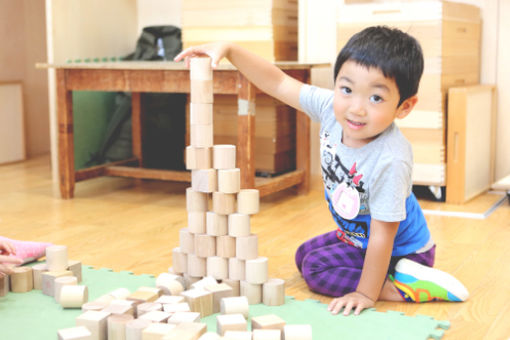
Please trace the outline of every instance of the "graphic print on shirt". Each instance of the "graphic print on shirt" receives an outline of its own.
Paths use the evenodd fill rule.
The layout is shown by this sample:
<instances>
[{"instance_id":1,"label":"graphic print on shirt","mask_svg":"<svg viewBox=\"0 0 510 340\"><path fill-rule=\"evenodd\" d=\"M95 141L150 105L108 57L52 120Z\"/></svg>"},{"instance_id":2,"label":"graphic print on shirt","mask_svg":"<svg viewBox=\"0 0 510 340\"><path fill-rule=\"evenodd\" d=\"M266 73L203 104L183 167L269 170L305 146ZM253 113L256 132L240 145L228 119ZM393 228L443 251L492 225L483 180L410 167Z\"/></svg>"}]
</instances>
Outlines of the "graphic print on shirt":
<instances>
[{"instance_id":1,"label":"graphic print on shirt","mask_svg":"<svg viewBox=\"0 0 510 340\"><path fill-rule=\"evenodd\" d=\"M366 191L363 187L364 183L362 180L363 174L358 172L357 166L356 162L348 167L341 162L340 158L336 152L338 145L330 140L330 134L325 130L321 135L321 163L323 179L327 193L326 198L328 202L330 210L339 227L337 235L343 242L360 247L360 239L366 239L368 235L368 223L357 217L369 216L368 205L367 206L368 195Z\"/></svg>"}]
</instances>

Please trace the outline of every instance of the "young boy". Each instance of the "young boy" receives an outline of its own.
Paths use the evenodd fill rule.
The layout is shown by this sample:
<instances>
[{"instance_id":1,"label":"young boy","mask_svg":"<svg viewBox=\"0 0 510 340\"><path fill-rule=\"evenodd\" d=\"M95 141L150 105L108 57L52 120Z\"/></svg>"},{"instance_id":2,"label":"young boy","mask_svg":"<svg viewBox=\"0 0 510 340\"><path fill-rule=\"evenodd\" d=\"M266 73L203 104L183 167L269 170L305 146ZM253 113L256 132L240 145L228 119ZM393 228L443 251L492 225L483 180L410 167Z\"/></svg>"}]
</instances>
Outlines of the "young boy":
<instances>
[{"instance_id":1,"label":"young boy","mask_svg":"<svg viewBox=\"0 0 510 340\"><path fill-rule=\"evenodd\" d=\"M308 114L311 118L321 123L320 140L322 173L325 187L325 196L338 229L311 239L300 246L296 254L296 263L311 290L336 297L329 305L329 310L336 315L343 307L345 316L353 312L358 315L363 309L372 307L377 300L422 302L436 300L464 301L469 294L462 284L450 275L433 268L435 246L418 203L412 192L412 152L410 144L395 125L394 120L406 117L417 103L417 90L423 70L423 58L420 45L414 38L398 30L385 27L370 27L354 35L338 55L334 70L334 91L326 90L304 84L286 75L272 64L233 44L221 43L192 47L180 53L175 60L185 59L189 65L189 57L206 54L210 56L214 67L221 58L226 57L258 88L285 103Z\"/></svg>"}]
</instances>

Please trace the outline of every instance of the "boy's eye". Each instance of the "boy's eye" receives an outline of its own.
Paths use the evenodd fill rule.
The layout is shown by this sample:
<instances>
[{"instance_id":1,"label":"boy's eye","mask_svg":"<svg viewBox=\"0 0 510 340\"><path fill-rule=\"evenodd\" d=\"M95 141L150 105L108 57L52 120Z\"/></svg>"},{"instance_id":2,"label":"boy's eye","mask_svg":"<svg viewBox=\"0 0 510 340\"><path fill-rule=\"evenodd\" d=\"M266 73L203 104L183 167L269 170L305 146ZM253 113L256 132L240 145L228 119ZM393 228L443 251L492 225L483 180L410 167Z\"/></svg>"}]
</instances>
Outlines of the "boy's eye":
<instances>
[{"instance_id":1,"label":"boy's eye","mask_svg":"<svg viewBox=\"0 0 510 340\"><path fill-rule=\"evenodd\" d=\"M379 103L383 101L383 98L380 96L376 95L373 95L370 97L370 101L374 103Z\"/></svg>"},{"instance_id":2,"label":"boy's eye","mask_svg":"<svg viewBox=\"0 0 510 340\"><path fill-rule=\"evenodd\" d=\"M341 85L340 90L343 94L350 94L352 91L349 87L343 86L342 87Z\"/></svg>"}]
</instances>

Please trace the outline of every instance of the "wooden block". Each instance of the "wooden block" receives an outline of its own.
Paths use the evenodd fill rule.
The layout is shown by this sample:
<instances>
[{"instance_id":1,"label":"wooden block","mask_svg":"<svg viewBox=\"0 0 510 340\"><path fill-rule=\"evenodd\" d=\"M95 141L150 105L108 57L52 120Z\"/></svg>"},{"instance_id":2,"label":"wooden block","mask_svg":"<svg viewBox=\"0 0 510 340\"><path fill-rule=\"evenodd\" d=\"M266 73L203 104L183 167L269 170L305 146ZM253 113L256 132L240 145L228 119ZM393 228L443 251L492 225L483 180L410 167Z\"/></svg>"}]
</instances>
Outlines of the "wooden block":
<instances>
[{"instance_id":1,"label":"wooden block","mask_svg":"<svg viewBox=\"0 0 510 340\"><path fill-rule=\"evenodd\" d=\"M186 163L186 169L190 170L199 169L207 169L212 168L212 164L211 147L198 147L190 145L186 147L185 157Z\"/></svg>"},{"instance_id":2,"label":"wooden block","mask_svg":"<svg viewBox=\"0 0 510 340\"><path fill-rule=\"evenodd\" d=\"M137 305L136 308L136 315L138 319L140 316L149 312L156 311L160 311L164 310L162 304L155 302L145 302L147 303L142 303Z\"/></svg>"},{"instance_id":3,"label":"wooden block","mask_svg":"<svg viewBox=\"0 0 510 340\"><path fill-rule=\"evenodd\" d=\"M247 319L249 315L249 302L247 296L240 296L238 297L231 297L223 298L220 302L220 314L241 314Z\"/></svg>"},{"instance_id":4,"label":"wooden block","mask_svg":"<svg viewBox=\"0 0 510 340\"><path fill-rule=\"evenodd\" d=\"M157 310L153 310L155 311L150 311L140 316L139 315L139 319L143 319L148 320L155 323L166 323L171 315L171 313L163 311Z\"/></svg>"},{"instance_id":5,"label":"wooden block","mask_svg":"<svg viewBox=\"0 0 510 340\"><path fill-rule=\"evenodd\" d=\"M164 336L168 335L175 329L176 325L172 324L164 323L151 323L150 325L145 328L142 332L142 340L161 340L165 337Z\"/></svg>"},{"instance_id":6,"label":"wooden block","mask_svg":"<svg viewBox=\"0 0 510 340\"><path fill-rule=\"evenodd\" d=\"M225 332L224 336L224 340L252 340L252 335L251 331L235 331L229 330Z\"/></svg>"},{"instance_id":7,"label":"wooden block","mask_svg":"<svg viewBox=\"0 0 510 340\"><path fill-rule=\"evenodd\" d=\"M195 124L190 126L190 145L197 148L211 148L213 145L213 124L201 125Z\"/></svg>"},{"instance_id":8,"label":"wooden block","mask_svg":"<svg viewBox=\"0 0 510 340\"><path fill-rule=\"evenodd\" d=\"M277 329L281 331L283 331L284 327L286 324L285 320L278 316L273 314L269 314L265 315L257 316L251 318L251 326L252 330L259 329Z\"/></svg>"},{"instance_id":9,"label":"wooden block","mask_svg":"<svg viewBox=\"0 0 510 340\"><path fill-rule=\"evenodd\" d=\"M82 280L82 265L81 261L73 260L68 260L68 266L67 270L71 271L73 274L77 279L77 280L79 284Z\"/></svg>"},{"instance_id":10,"label":"wooden block","mask_svg":"<svg viewBox=\"0 0 510 340\"><path fill-rule=\"evenodd\" d=\"M191 310L189 304L186 302L181 302L179 303L169 304L165 304L163 305L163 309L164 311L169 313L172 314L179 312L191 312ZM183 300L185 299L182 295Z\"/></svg>"},{"instance_id":11,"label":"wooden block","mask_svg":"<svg viewBox=\"0 0 510 340\"><path fill-rule=\"evenodd\" d=\"M186 253L182 251L180 247L177 247L172 250L172 260L173 270L177 273L181 274L186 272L187 270L187 255Z\"/></svg>"},{"instance_id":12,"label":"wooden block","mask_svg":"<svg viewBox=\"0 0 510 340\"><path fill-rule=\"evenodd\" d=\"M67 246L60 245L48 246L45 251L46 255L46 262L49 271L66 271L68 267L68 263Z\"/></svg>"},{"instance_id":13,"label":"wooden block","mask_svg":"<svg viewBox=\"0 0 510 340\"><path fill-rule=\"evenodd\" d=\"M93 339L102 340L107 340L107 319L110 314L105 312L97 311L87 311L76 318L76 326L82 326L86 327L91 333Z\"/></svg>"},{"instance_id":14,"label":"wooden block","mask_svg":"<svg viewBox=\"0 0 510 340\"><path fill-rule=\"evenodd\" d=\"M105 308L101 311L114 315L124 314L135 315L136 307L136 303L135 301L125 300L114 300Z\"/></svg>"},{"instance_id":15,"label":"wooden block","mask_svg":"<svg viewBox=\"0 0 510 340\"><path fill-rule=\"evenodd\" d=\"M133 320L135 318L131 315L127 314L121 314L117 315L110 315L107 319L107 340L125 340L126 336L126 327L127 323Z\"/></svg>"},{"instance_id":16,"label":"wooden block","mask_svg":"<svg viewBox=\"0 0 510 340\"><path fill-rule=\"evenodd\" d=\"M212 200L213 204L213 212L224 215L233 214L236 210L236 194L225 193L219 192L213 192L213 196Z\"/></svg>"},{"instance_id":17,"label":"wooden block","mask_svg":"<svg viewBox=\"0 0 510 340\"><path fill-rule=\"evenodd\" d=\"M81 285L66 285L61 287L60 293L59 302L63 308L81 308L83 304L88 301L88 290L87 286Z\"/></svg>"},{"instance_id":18,"label":"wooden block","mask_svg":"<svg viewBox=\"0 0 510 340\"><path fill-rule=\"evenodd\" d=\"M205 323L193 322L183 322L178 324L170 334L165 336L162 340L198 340L207 330L207 326Z\"/></svg>"},{"instance_id":19,"label":"wooden block","mask_svg":"<svg viewBox=\"0 0 510 340\"><path fill-rule=\"evenodd\" d=\"M91 332L85 327L83 326L80 326L76 327L69 328L63 329L61 329L57 331L58 340L93 340Z\"/></svg>"},{"instance_id":20,"label":"wooden block","mask_svg":"<svg viewBox=\"0 0 510 340\"><path fill-rule=\"evenodd\" d=\"M281 335L282 331L278 329L257 329L252 331L253 339L251 340L281 340Z\"/></svg>"},{"instance_id":21,"label":"wooden block","mask_svg":"<svg viewBox=\"0 0 510 340\"><path fill-rule=\"evenodd\" d=\"M191 80L191 90L190 95L191 99L191 103L200 103L207 104L213 103L213 84L212 80ZM212 146L212 142L210 145Z\"/></svg>"},{"instance_id":22,"label":"wooden block","mask_svg":"<svg viewBox=\"0 0 510 340\"><path fill-rule=\"evenodd\" d=\"M213 74L211 63L211 58L207 57L196 57L190 59L190 80L212 80Z\"/></svg>"},{"instance_id":23,"label":"wooden block","mask_svg":"<svg viewBox=\"0 0 510 340\"><path fill-rule=\"evenodd\" d=\"M195 244L194 239L194 234L190 233L188 228L184 228L179 231L179 242L180 248L182 252L188 254L192 254L195 252L194 245Z\"/></svg>"},{"instance_id":24,"label":"wooden block","mask_svg":"<svg viewBox=\"0 0 510 340\"><path fill-rule=\"evenodd\" d=\"M43 272L41 276L42 278L42 290L43 294L50 296L53 296L55 290L54 288L55 280L57 277L68 276L72 276L73 273L71 271L67 271L55 272L47 271L49 272Z\"/></svg>"},{"instance_id":25,"label":"wooden block","mask_svg":"<svg viewBox=\"0 0 510 340\"><path fill-rule=\"evenodd\" d=\"M154 302L159 296L158 294L152 291L140 290L139 288L138 290L130 294L126 299L130 301L134 301L136 305L137 304L147 302Z\"/></svg>"},{"instance_id":26,"label":"wooden block","mask_svg":"<svg viewBox=\"0 0 510 340\"><path fill-rule=\"evenodd\" d=\"M213 124L213 104L209 103L190 103L190 124L193 125L197 124L198 125L206 125Z\"/></svg>"},{"instance_id":27,"label":"wooden block","mask_svg":"<svg viewBox=\"0 0 510 340\"><path fill-rule=\"evenodd\" d=\"M250 305L254 304L258 304L262 302L262 284L253 284L246 281L240 281L240 295L242 296L246 296Z\"/></svg>"},{"instance_id":28,"label":"wooden block","mask_svg":"<svg viewBox=\"0 0 510 340\"><path fill-rule=\"evenodd\" d=\"M205 234L195 234L195 252L196 256L200 257L205 258L216 255L216 237L211 235ZM205 233L205 228L204 231Z\"/></svg>"},{"instance_id":29,"label":"wooden block","mask_svg":"<svg viewBox=\"0 0 510 340\"><path fill-rule=\"evenodd\" d=\"M233 213L228 216L228 234L231 236L237 237L250 236L250 215L238 213Z\"/></svg>"},{"instance_id":30,"label":"wooden block","mask_svg":"<svg viewBox=\"0 0 510 340\"><path fill-rule=\"evenodd\" d=\"M156 296L157 297L153 300L151 301L154 301L158 298L163 295L163 290L159 287L140 286L137 290L137 291L141 291L145 292L154 293Z\"/></svg>"},{"instance_id":31,"label":"wooden block","mask_svg":"<svg viewBox=\"0 0 510 340\"><path fill-rule=\"evenodd\" d=\"M233 289L228 284L222 283L221 284L217 284L211 285L206 286L205 289L213 294L213 313L219 313L221 310L221 299L228 297L232 297L233 295Z\"/></svg>"},{"instance_id":32,"label":"wooden block","mask_svg":"<svg viewBox=\"0 0 510 340\"><path fill-rule=\"evenodd\" d=\"M168 273L160 273L156 279L156 287L162 289L165 295L180 295L181 292L185 290L182 278L179 280L176 275Z\"/></svg>"},{"instance_id":33,"label":"wooden block","mask_svg":"<svg viewBox=\"0 0 510 340\"><path fill-rule=\"evenodd\" d=\"M190 211L192 212L188 212L188 230L190 233L197 234L204 234L206 231L206 214L205 212L197 211Z\"/></svg>"},{"instance_id":34,"label":"wooden block","mask_svg":"<svg viewBox=\"0 0 510 340\"><path fill-rule=\"evenodd\" d=\"M188 291L192 285L197 282L201 280L205 274L203 275L199 276L193 276L188 273L184 273L183 276L185 283L185 287ZM189 267L189 260L188 262L188 269ZM205 269L204 268L204 273L205 273Z\"/></svg>"},{"instance_id":35,"label":"wooden block","mask_svg":"<svg viewBox=\"0 0 510 340\"><path fill-rule=\"evenodd\" d=\"M139 319L135 319L130 321L126 324L126 340L142 340L143 334L143 330L147 328L152 322L148 320Z\"/></svg>"},{"instance_id":36,"label":"wooden block","mask_svg":"<svg viewBox=\"0 0 510 340\"><path fill-rule=\"evenodd\" d=\"M42 273L48 271L48 267L47 267L46 263L40 263L33 266L32 267L33 273L34 289L42 290Z\"/></svg>"},{"instance_id":37,"label":"wooden block","mask_svg":"<svg viewBox=\"0 0 510 340\"><path fill-rule=\"evenodd\" d=\"M240 259L246 260L255 259L258 257L258 236L253 234L249 236L239 237L236 238L236 257Z\"/></svg>"},{"instance_id":38,"label":"wooden block","mask_svg":"<svg viewBox=\"0 0 510 340\"><path fill-rule=\"evenodd\" d=\"M312 329L311 325L306 324L304 325L285 325L284 327L283 334L284 334L283 338L286 340L312 340Z\"/></svg>"},{"instance_id":39,"label":"wooden block","mask_svg":"<svg viewBox=\"0 0 510 340\"><path fill-rule=\"evenodd\" d=\"M10 275L10 287L12 292L19 293L24 293L33 290L33 271L31 267L15 267L11 269L13 271Z\"/></svg>"},{"instance_id":40,"label":"wooden block","mask_svg":"<svg viewBox=\"0 0 510 340\"><path fill-rule=\"evenodd\" d=\"M168 320L168 323L175 324L179 324L185 322L200 322L200 313L196 312L176 312L172 314Z\"/></svg>"},{"instance_id":41,"label":"wooden block","mask_svg":"<svg viewBox=\"0 0 510 340\"><path fill-rule=\"evenodd\" d=\"M230 330L247 331L247 322L243 314L236 313L238 314L226 314L217 316L217 323L216 330L217 328L217 333L223 336L225 332Z\"/></svg>"},{"instance_id":42,"label":"wooden block","mask_svg":"<svg viewBox=\"0 0 510 340\"><path fill-rule=\"evenodd\" d=\"M222 338L218 333L212 332L207 332L203 334L198 340L222 340Z\"/></svg>"},{"instance_id":43,"label":"wooden block","mask_svg":"<svg viewBox=\"0 0 510 340\"><path fill-rule=\"evenodd\" d=\"M228 219L227 215L218 214L214 212L210 211L206 213L206 233L210 235L218 236L222 236L227 234L228 230Z\"/></svg>"},{"instance_id":44,"label":"wooden block","mask_svg":"<svg viewBox=\"0 0 510 340\"><path fill-rule=\"evenodd\" d=\"M184 297L180 296L176 296L164 295L160 297L154 302L164 305L169 304L175 304L184 302Z\"/></svg>"},{"instance_id":45,"label":"wooden block","mask_svg":"<svg viewBox=\"0 0 510 340\"><path fill-rule=\"evenodd\" d=\"M236 257L232 257L234 258L229 258L229 277L231 280L235 280L240 281L245 280L245 275L246 261Z\"/></svg>"},{"instance_id":46,"label":"wooden block","mask_svg":"<svg viewBox=\"0 0 510 340\"><path fill-rule=\"evenodd\" d=\"M213 312L213 297L212 293L204 290L192 289L184 292L180 294L185 297L186 300L190 306L191 311L195 312L199 312L202 318L212 314Z\"/></svg>"},{"instance_id":47,"label":"wooden block","mask_svg":"<svg viewBox=\"0 0 510 340\"><path fill-rule=\"evenodd\" d=\"M240 168L234 168L232 169L222 169L218 170L218 191L224 193L237 194L240 190Z\"/></svg>"},{"instance_id":48,"label":"wooden block","mask_svg":"<svg viewBox=\"0 0 510 340\"><path fill-rule=\"evenodd\" d=\"M285 304L285 281L281 279L277 279L273 278L268 280L263 285L263 304L270 306L277 306Z\"/></svg>"},{"instance_id":49,"label":"wooden block","mask_svg":"<svg viewBox=\"0 0 510 340\"><path fill-rule=\"evenodd\" d=\"M222 280L223 279L228 278L228 260L229 259L216 256L209 256L206 261L207 271L207 276L211 276L218 280Z\"/></svg>"},{"instance_id":50,"label":"wooden block","mask_svg":"<svg viewBox=\"0 0 510 340\"><path fill-rule=\"evenodd\" d=\"M222 280L222 283L224 283L230 286L233 290L233 296L235 297L239 297L240 295L240 280L235 280L228 278L230 279L226 279Z\"/></svg>"},{"instance_id":51,"label":"wooden block","mask_svg":"<svg viewBox=\"0 0 510 340\"><path fill-rule=\"evenodd\" d=\"M119 300L125 299L130 295L130 291L126 288L118 288L108 293L108 295L112 296L115 299L121 299Z\"/></svg>"},{"instance_id":52,"label":"wooden block","mask_svg":"<svg viewBox=\"0 0 510 340\"><path fill-rule=\"evenodd\" d=\"M217 190L217 179L216 170L212 169L200 169L196 170L192 170L192 190L207 193L211 193Z\"/></svg>"},{"instance_id":53,"label":"wooden block","mask_svg":"<svg viewBox=\"0 0 510 340\"><path fill-rule=\"evenodd\" d=\"M242 189L237 195L238 207L237 211L240 213L249 215L259 213L259 191L256 189Z\"/></svg>"},{"instance_id":54,"label":"wooden block","mask_svg":"<svg viewBox=\"0 0 510 340\"><path fill-rule=\"evenodd\" d=\"M62 276L64 277L59 277L55 279L54 288L54 292L53 296L55 297L55 301L59 304L60 294L60 293L62 286L67 285L77 285L78 283L78 279L74 276Z\"/></svg>"},{"instance_id":55,"label":"wooden block","mask_svg":"<svg viewBox=\"0 0 510 340\"><path fill-rule=\"evenodd\" d=\"M103 301L91 301L93 302L88 302L82 305L82 308L81 308L83 312L92 311L102 311L110 304Z\"/></svg>"},{"instance_id":56,"label":"wooden block","mask_svg":"<svg viewBox=\"0 0 510 340\"><path fill-rule=\"evenodd\" d=\"M218 283L216 279L210 276L206 276L191 285L191 289L199 289L204 290L206 286L213 285L217 284Z\"/></svg>"},{"instance_id":57,"label":"wooden block","mask_svg":"<svg viewBox=\"0 0 510 340\"><path fill-rule=\"evenodd\" d=\"M206 193L195 191L189 186L186 190L186 208L188 212L197 211L203 212L207 212L209 208L209 195Z\"/></svg>"},{"instance_id":58,"label":"wooden block","mask_svg":"<svg viewBox=\"0 0 510 340\"><path fill-rule=\"evenodd\" d=\"M0 274L0 297L6 296L9 291L9 276L4 274Z\"/></svg>"},{"instance_id":59,"label":"wooden block","mask_svg":"<svg viewBox=\"0 0 510 340\"><path fill-rule=\"evenodd\" d=\"M216 169L232 169L236 168L236 145L213 145L213 167Z\"/></svg>"},{"instance_id":60,"label":"wooden block","mask_svg":"<svg viewBox=\"0 0 510 340\"><path fill-rule=\"evenodd\" d=\"M236 253L236 241L234 237L226 235L222 236L220 236L216 237L216 252L217 256L227 258L231 258L235 257Z\"/></svg>"},{"instance_id":61,"label":"wooden block","mask_svg":"<svg viewBox=\"0 0 510 340\"><path fill-rule=\"evenodd\" d=\"M261 284L265 283L268 279L268 257L259 257L255 259L246 260L246 269L245 273L246 278L245 279L248 283L257 284Z\"/></svg>"}]
</instances>

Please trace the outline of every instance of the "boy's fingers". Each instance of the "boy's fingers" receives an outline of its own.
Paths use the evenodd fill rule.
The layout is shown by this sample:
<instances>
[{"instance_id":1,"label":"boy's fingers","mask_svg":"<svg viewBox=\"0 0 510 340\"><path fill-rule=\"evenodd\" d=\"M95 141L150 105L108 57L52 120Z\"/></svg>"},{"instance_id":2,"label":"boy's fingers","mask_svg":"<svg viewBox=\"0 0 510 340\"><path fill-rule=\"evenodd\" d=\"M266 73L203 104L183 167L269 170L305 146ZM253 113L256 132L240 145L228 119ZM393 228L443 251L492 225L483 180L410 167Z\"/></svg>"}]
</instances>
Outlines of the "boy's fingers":
<instances>
[{"instance_id":1,"label":"boy's fingers","mask_svg":"<svg viewBox=\"0 0 510 340\"><path fill-rule=\"evenodd\" d=\"M348 316L350 313L352 309L353 305L352 301L349 301L346 305L344 309L343 314L344 316Z\"/></svg>"},{"instance_id":2,"label":"boy's fingers","mask_svg":"<svg viewBox=\"0 0 510 340\"><path fill-rule=\"evenodd\" d=\"M359 303L355 310L354 315L359 315L364 308L365 307L360 304Z\"/></svg>"},{"instance_id":3,"label":"boy's fingers","mask_svg":"<svg viewBox=\"0 0 510 340\"><path fill-rule=\"evenodd\" d=\"M17 264L21 264L22 262L22 260L16 257L10 256L0 255L0 263L6 263Z\"/></svg>"}]
</instances>

